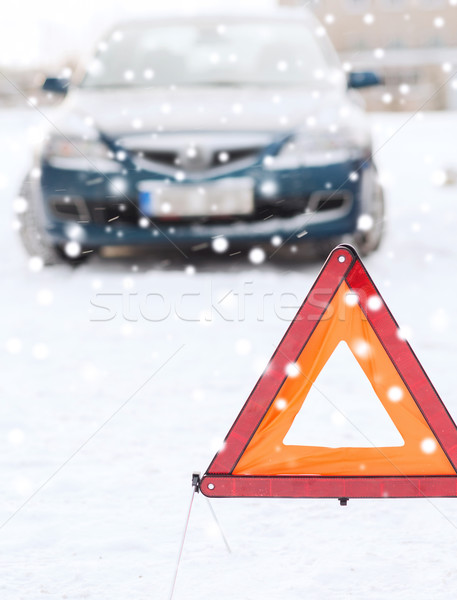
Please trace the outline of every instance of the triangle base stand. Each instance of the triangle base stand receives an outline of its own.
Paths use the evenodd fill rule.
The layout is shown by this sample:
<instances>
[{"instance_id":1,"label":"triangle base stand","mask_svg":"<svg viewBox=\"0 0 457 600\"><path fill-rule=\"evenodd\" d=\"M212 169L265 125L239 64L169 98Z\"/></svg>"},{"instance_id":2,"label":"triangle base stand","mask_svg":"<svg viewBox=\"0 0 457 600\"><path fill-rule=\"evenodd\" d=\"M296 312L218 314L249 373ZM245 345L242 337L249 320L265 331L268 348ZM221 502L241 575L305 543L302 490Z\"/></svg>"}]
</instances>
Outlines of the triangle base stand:
<instances>
[{"instance_id":1,"label":"triangle base stand","mask_svg":"<svg viewBox=\"0 0 457 600\"><path fill-rule=\"evenodd\" d=\"M419 477L389 476L368 477L360 476L351 477L287 476L270 476L266 477L258 476L234 475L226 476L213 474L204 476L200 483L200 489L203 494L210 497L259 497L282 498L337 498L342 500L352 498L410 498L433 497L457 497L457 476L423 476Z\"/></svg>"}]
</instances>

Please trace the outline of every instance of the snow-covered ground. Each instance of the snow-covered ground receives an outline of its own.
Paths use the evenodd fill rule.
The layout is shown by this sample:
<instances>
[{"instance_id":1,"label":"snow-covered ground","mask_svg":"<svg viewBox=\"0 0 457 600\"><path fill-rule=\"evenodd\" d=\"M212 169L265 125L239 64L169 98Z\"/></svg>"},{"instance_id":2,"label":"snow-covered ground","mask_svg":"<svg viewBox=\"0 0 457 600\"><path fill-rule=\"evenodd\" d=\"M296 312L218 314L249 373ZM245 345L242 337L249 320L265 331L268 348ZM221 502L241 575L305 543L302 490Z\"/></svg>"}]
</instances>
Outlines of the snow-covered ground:
<instances>
[{"instance_id":1,"label":"snow-covered ground","mask_svg":"<svg viewBox=\"0 0 457 600\"><path fill-rule=\"evenodd\" d=\"M322 265L278 262L256 266L244 261L189 262L182 259L96 260L75 270L65 267L31 270L14 231L12 201L27 162L26 148L40 118L31 111L0 112L1 273L0 382L0 599L5 600L49 598L126 600L168 598L191 492L191 472L205 470ZM212 504L232 549L229 555L214 524L206 499L199 494L195 498L175 592L175 599L395 599L456 598L457 500L352 500L342 509L336 500L212 500ZM423 114L410 119L406 114L372 116L378 163L388 196L388 234L380 251L365 261L370 272L452 414L457 419L456 335L457 253L455 247L457 216L457 186L435 186L455 156L457 114ZM335 395L354 386L344 367L334 363ZM369 427L370 413L361 418ZM351 397L344 408L350 415ZM316 430L329 424L316 422Z\"/></svg>"}]
</instances>

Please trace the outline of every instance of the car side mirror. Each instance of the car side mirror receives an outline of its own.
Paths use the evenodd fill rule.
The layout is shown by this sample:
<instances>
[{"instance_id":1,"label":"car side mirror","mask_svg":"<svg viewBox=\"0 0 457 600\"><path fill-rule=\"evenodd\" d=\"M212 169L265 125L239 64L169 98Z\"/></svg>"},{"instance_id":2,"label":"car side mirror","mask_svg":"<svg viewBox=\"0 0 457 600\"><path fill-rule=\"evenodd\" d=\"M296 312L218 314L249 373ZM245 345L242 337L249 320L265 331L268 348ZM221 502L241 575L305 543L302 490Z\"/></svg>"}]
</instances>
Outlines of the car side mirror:
<instances>
[{"instance_id":1,"label":"car side mirror","mask_svg":"<svg viewBox=\"0 0 457 600\"><path fill-rule=\"evenodd\" d=\"M70 84L70 80L66 78L62 77L49 77L45 79L45 80L42 86L42 90L48 92L52 92L50 93L65 95L67 92Z\"/></svg>"},{"instance_id":2,"label":"car side mirror","mask_svg":"<svg viewBox=\"0 0 457 600\"><path fill-rule=\"evenodd\" d=\"M357 89L380 85L383 83L382 79L379 75L374 72L370 71L362 71L360 72L350 72L348 78L348 88Z\"/></svg>"}]
</instances>

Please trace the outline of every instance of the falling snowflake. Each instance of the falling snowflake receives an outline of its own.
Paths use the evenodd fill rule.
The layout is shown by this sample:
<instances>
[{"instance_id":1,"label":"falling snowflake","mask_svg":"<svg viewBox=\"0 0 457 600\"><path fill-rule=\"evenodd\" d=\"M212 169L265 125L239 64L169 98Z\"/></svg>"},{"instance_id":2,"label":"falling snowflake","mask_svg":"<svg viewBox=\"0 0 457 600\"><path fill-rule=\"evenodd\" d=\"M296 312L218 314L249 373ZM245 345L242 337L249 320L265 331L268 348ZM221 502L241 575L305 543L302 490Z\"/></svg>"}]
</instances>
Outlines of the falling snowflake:
<instances>
[{"instance_id":1,"label":"falling snowflake","mask_svg":"<svg viewBox=\"0 0 457 600\"><path fill-rule=\"evenodd\" d=\"M445 19L443 18L444 17L438 16L434 18L433 23L436 28L440 28L444 27L445 23Z\"/></svg>"},{"instance_id":2,"label":"falling snowflake","mask_svg":"<svg viewBox=\"0 0 457 600\"><path fill-rule=\"evenodd\" d=\"M281 245L282 241L282 240L281 236L277 235L276 235L272 237L271 242L273 246L278 247Z\"/></svg>"},{"instance_id":3,"label":"falling snowflake","mask_svg":"<svg viewBox=\"0 0 457 600\"><path fill-rule=\"evenodd\" d=\"M286 400L282 398L278 398L275 402L275 405L278 410L283 410L285 409L287 405L287 401Z\"/></svg>"},{"instance_id":4,"label":"falling snowflake","mask_svg":"<svg viewBox=\"0 0 457 600\"><path fill-rule=\"evenodd\" d=\"M373 228L374 222L374 220L372 216L367 214L364 214L359 216L357 223L357 228L359 231L363 231L365 232L369 231Z\"/></svg>"},{"instance_id":5,"label":"falling snowflake","mask_svg":"<svg viewBox=\"0 0 457 600\"><path fill-rule=\"evenodd\" d=\"M403 393L402 389L398 386L392 386L387 390L387 395L390 401L395 402L399 402L403 397Z\"/></svg>"},{"instance_id":6,"label":"falling snowflake","mask_svg":"<svg viewBox=\"0 0 457 600\"><path fill-rule=\"evenodd\" d=\"M251 249L248 256L251 263L256 264L260 264L264 262L266 257L265 251L261 248L256 247Z\"/></svg>"},{"instance_id":7,"label":"falling snowflake","mask_svg":"<svg viewBox=\"0 0 457 600\"><path fill-rule=\"evenodd\" d=\"M409 340L412 336L412 328L406 325L401 327L397 330L397 336L400 340L404 341Z\"/></svg>"},{"instance_id":8,"label":"falling snowflake","mask_svg":"<svg viewBox=\"0 0 457 600\"><path fill-rule=\"evenodd\" d=\"M447 184L448 182L448 176L447 172L443 169L438 169L433 171L431 176L430 179L433 185L438 186L436 187L441 187Z\"/></svg>"},{"instance_id":9,"label":"falling snowflake","mask_svg":"<svg viewBox=\"0 0 457 600\"><path fill-rule=\"evenodd\" d=\"M53 303L54 296L53 292L51 290L47 289L43 289L39 290L36 296L37 301L40 305L44 306L48 306Z\"/></svg>"},{"instance_id":10,"label":"falling snowflake","mask_svg":"<svg viewBox=\"0 0 457 600\"><path fill-rule=\"evenodd\" d=\"M308 116L306 120L306 125L310 128L316 127L317 121L316 117L312 116Z\"/></svg>"},{"instance_id":11,"label":"falling snowflake","mask_svg":"<svg viewBox=\"0 0 457 600\"><path fill-rule=\"evenodd\" d=\"M192 400L198 403L202 402L206 397L205 391L197 388L193 390L191 394Z\"/></svg>"},{"instance_id":12,"label":"falling snowflake","mask_svg":"<svg viewBox=\"0 0 457 600\"><path fill-rule=\"evenodd\" d=\"M345 294L345 304L348 306L352 307L358 304L359 298L358 294L356 292L350 291Z\"/></svg>"},{"instance_id":13,"label":"falling snowflake","mask_svg":"<svg viewBox=\"0 0 457 600\"><path fill-rule=\"evenodd\" d=\"M128 324L123 324L120 329L120 331L123 336L128 337L132 335L133 331L132 326Z\"/></svg>"},{"instance_id":14,"label":"falling snowflake","mask_svg":"<svg viewBox=\"0 0 457 600\"><path fill-rule=\"evenodd\" d=\"M436 441L432 438L424 438L421 442L420 446L423 453L426 454L431 454L435 452L437 448L437 446Z\"/></svg>"},{"instance_id":15,"label":"falling snowflake","mask_svg":"<svg viewBox=\"0 0 457 600\"><path fill-rule=\"evenodd\" d=\"M289 363L286 367L285 372L286 370L286 374L290 377L293 378L297 377L300 373L300 371L299 366L295 363Z\"/></svg>"},{"instance_id":16,"label":"falling snowflake","mask_svg":"<svg viewBox=\"0 0 457 600\"><path fill-rule=\"evenodd\" d=\"M13 202L13 210L18 214L22 214L26 212L28 207L28 203L26 199L24 197L18 196Z\"/></svg>"},{"instance_id":17,"label":"falling snowflake","mask_svg":"<svg viewBox=\"0 0 457 600\"><path fill-rule=\"evenodd\" d=\"M268 196L272 196L277 193L277 185L275 181L273 180L267 180L262 183L260 187L260 191L262 195L268 197Z\"/></svg>"},{"instance_id":18,"label":"falling snowflake","mask_svg":"<svg viewBox=\"0 0 457 600\"><path fill-rule=\"evenodd\" d=\"M223 253L227 251L229 247L229 243L226 237L221 236L212 240L212 249L217 253Z\"/></svg>"},{"instance_id":19,"label":"falling snowflake","mask_svg":"<svg viewBox=\"0 0 457 600\"><path fill-rule=\"evenodd\" d=\"M237 354L244 356L250 353L251 349L252 346L250 341L249 340L244 338L244 339L238 339L235 346Z\"/></svg>"},{"instance_id":20,"label":"falling snowflake","mask_svg":"<svg viewBox=\"0 0 457 600\"><path fill-rule=\"evenodd\" d=\"M218 154L218 158L219 162L224 163L228 162L229 158L229 154L225 151L223 151Z\"/></svg>"},{"instance_id":21,"label":"falling snowflake","mask_svg":"<svg viewBox=\"0 0 457 600\"><path fill-rule=\"evenodd\" d=\"M46 344L42 343L38 343L33 346L32 350L32 354L36 360L43 360L49 357L49 350Z\"/></svg>"},{"instance_id":22,"label":"falling snowflake","mask_svg":"<svg viewBox=\"0 0 457 600\"><path fill-rule=\"evenodd\" d=\"M381 298L377 295L373 295L368 298L367 305L369 310L374 311L375 311L379 310L382 306L382 302Z\"/></svg>"},{"instance_id":23,"label":"falling snowflake","mask_svg":"<svg viewBox=\"0 0 457 600\"><path fill-rule=\"evenodd\" d=\"M42 270L43 266L44 266L44 262L42 258L38 256L34 256L29 259L28 265L30 270L34 272L38 272L38 271Z\"/></svg>"},{"instance_id":24,"label":"falling snowflake","mask_svg":"<svg viewBox=\"0 0 457 600\"><path fill-rule=\"evenodd\" d=\"M210 450L214 453L222 451L224 447L224 441L222 438L216 437L212 439L210 443Z\"/></svg>"},{"instance_id":25,"label":"falling snowflake","mask_svg":"<svg viewBox=\"0 0 457 600\"><path fill-rule=\"evenodd\" d=\"M332 412L331 417L331 423L337 427L342 427L347 424L347 420L344 416L339 410L336 410Z\"/></svg>"},{"instance_id":26,"label":"falling snowflake","mask_svg":"<svg viewBox=\"0 0 457 600\"><path fill-rule=\"evenodd\" d=\"M14 491L22 496L29 495L32 489L32 482L27 478L23 476L17 476L13 481L13 487Z\"/></svg>"},{"instance_id":27,"label":"falling snowflake","mask_svg":"<svg viewBox=\"0 0 457 600\"><path fill-rule=\"evenodd\" d=\"M80 244L76 241L70 241L65 244L64 249L65 254L70 258L76 258L80 256L81 254L82 249Z\"/></svg>"},{"instance_id":28,"label":"falling snowflake","mask_svg":"<svg viewBox=\"0 0 457 600\"><path fill-rule=\"evenodd\" d=\"M361 358L366 358L370 355L371 349L370 344L364 340L357 340L354 345L354 351L357 356Z\"/></svg>"},{"instance_id":29,"label":"falling snowflake","mask_svg":"<svg viewBox=\"0 0 457 600\"><path fill-rule=\"evenodd\" d=\"M430 324L433 330L437 332L443 332L447 330L449 323L449 317L447 313L443 308L439 308L431 315L430 320Z\"/></svg>"},{"instance_id":30,"label":"falling snowflake","mask_svg":"<svg viewBox=\"0 0 457 600\"><path fill-rule=\"evenodd\" d=\"M10 430L7 436L8 442L15 446L19 446L20 445L24 442L25 438L25 434L22 429L17 428L13 428L15 429Z\"/></svg>"},{"instance_id":31,"label":"falling snowflake","mask_svg":"<svg viewBox=\"0 0 457 600\"><path fill-rule=\"evenodd\" d=\"M22 349L22 341L18 338L12 338L8 339L5 345L6 346L6 350L11 354L19 354Z\"/></svg>"},{"instance_id":32,"label":"falling snowflake","mask_svg":"<svg viewBox=\"0 0 457 600\"><path fill-rule=\"evenodd\" d=\"M135 283L134 284L134 279L130 277L125 277L122 282L123 288L127 290L131 289L134 287Z\"/></svg>"}]
</instances>

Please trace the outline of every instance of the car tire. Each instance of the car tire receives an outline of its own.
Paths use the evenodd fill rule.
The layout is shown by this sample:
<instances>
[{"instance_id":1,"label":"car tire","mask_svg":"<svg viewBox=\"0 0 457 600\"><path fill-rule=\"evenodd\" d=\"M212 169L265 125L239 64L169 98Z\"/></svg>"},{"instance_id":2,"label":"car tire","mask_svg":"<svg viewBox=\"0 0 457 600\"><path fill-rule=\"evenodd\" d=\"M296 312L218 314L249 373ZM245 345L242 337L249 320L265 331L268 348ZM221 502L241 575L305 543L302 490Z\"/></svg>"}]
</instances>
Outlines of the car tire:
<instances>
[{"instance_id":1,"label":"car tire","mask_svg":"<svg viewBox=\"0 0 457 600\"><path fill-rule=\"evenodd\" d=\"M375 190L371 206L371 210L369 214L373 220L373 226L367 231L359 231L354 235L353 242L356 248L361 256L366 256L378 249L382 241L385 230L385 202L383 190L381 186L377 183Z\"/></svg>"},{"instance_id":2,"label":"car tire","mask_svg":"<svg viewBox=\"0 0 457 600\"><path fill-rule=\"evenodd\" d=\"M71 258L66 255L63 247L51 243L46 239L46 235L43 228L40 223L40 215L37 204L39 200L36 189L37 185L30 177L27 177L22 184L19 195L25 199L27 203L26 209L18 214L20 225L19 233L23 246L30 257L39 257L46 266L61 264L69 264L75 266L87 260L88 255L82 255L77 258Z\"/></svg>"}]
</instances>

